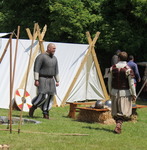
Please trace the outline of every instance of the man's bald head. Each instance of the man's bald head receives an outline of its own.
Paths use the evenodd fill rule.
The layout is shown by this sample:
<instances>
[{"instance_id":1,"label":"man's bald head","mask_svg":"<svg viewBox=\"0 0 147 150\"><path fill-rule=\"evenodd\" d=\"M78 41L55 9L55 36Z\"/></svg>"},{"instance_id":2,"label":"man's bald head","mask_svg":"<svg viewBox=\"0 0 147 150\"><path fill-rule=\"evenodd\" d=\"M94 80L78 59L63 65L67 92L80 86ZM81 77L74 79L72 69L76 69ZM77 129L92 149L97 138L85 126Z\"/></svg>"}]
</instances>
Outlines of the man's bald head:
<instances>
[{"instance_id":1,"label":"man's bald head","mask_svg":"<svg viewBox=\"0 0 147 150\"><path fill-rule=\"evenodd\" d=\"M47 52L50 54L54 55L55 51L56 51L56 47L54 43L49 43L51 44L48 44L47 48Z\"/></svg>"}]
</instances>

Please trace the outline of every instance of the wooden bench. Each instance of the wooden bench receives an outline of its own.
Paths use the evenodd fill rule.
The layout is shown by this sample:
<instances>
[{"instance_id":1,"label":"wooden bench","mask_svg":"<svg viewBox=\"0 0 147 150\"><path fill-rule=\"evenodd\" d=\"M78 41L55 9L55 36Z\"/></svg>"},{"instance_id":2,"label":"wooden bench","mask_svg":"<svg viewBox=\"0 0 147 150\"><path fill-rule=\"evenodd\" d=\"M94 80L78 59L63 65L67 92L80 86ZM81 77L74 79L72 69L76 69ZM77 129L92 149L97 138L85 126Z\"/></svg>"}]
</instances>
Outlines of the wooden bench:
<instances>
[{"instance_id":1,"label":"wooden bench","mask_svg":"<svg viewBox=\"0 0 147 150\"><path fill-rule=\"evenodd\" d=\"M68 117L75 119L76 115L76 112L79 112L79 110L76 110L78 105L90 105L88 106L93 105L96 103L94 102L78 102L70 103L72 102L67 102L67 104L70 104L70 108L69 112Z\"/></svg>"},{"instance_id":2,"label":"wooden bench","mask_svg":"<svg viewBox=\"0 0 147 150\"><path fill-rule=\"evenodd\" d=\"M75 119L76 117L76 112L79 112L81 110L88 110L92 111L105 112L110 110L106 108L102 109L97 109L90 107L78 107L78 105L86 105L90 106L95 104L95 102L78 102L70 103L72 102L67 102L67 104L70 104L70 109L68 115L68 117ZM134 109L134 110L138 108L143 108L147 107L147 106L143 105L137 105L131 108Z\"/></svg>"}]
</instances>

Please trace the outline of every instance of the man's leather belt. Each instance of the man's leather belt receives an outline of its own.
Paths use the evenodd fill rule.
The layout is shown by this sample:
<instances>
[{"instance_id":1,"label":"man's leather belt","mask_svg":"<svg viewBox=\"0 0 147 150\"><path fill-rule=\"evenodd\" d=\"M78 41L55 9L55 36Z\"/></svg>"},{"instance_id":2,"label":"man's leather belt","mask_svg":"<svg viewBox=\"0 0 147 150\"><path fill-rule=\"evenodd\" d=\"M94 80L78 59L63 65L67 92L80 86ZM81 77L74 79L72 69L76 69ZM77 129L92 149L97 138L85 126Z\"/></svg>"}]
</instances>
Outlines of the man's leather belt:
<instances>
[{"instance_id":1,"label":"man's leather belt","mask_svg":"<svg viewBox=\"0 0 147 150\"><path fill-rule=\"evenodd\" d=\"M39 77L49 78L53 78L53 76L47 75L41 75L40 73Z\"/></svg>"}]
</instances>

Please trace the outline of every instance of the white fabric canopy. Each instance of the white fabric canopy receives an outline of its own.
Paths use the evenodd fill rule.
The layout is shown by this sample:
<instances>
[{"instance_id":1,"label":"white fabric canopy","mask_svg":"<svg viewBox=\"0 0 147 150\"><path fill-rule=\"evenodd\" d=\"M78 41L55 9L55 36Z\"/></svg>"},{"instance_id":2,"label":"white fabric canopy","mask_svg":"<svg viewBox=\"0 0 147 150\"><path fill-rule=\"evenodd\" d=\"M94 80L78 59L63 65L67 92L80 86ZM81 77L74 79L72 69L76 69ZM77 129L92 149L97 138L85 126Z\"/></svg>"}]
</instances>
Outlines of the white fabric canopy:
<instances>
[{"instance_id":1,"label":"white fabric canopy","mask_svg":"<svg viewBox=\"0 0 147 150\"><path fill-rule=\"evenodd\" d=\"M97 72L94 62L91 55L89 55L88 59L81 71L79 76L75 78L75 76L78 70L81 65L82 61L88 50L89 45L85 44L58 43L55 43L57 48L55 54L58 60L59 66L60 85L57 89L57 94L56 98L58 106L60 106L73 80L77 80L76 81L66 101L67 102L81 101L90 100L105 99L104 94L102 90ZM16 68L14 82L13 95L13 99L15 96L15 92L22 84L25 80L24 81L24 76L27 70L30 53L32 40L25 40L19 39L18 46L18 51L16 63ZM0 108L7 108L9 107L10 97L10 61L10 47L8 47L7 51L1 63L0 64L1 71L0 72ZM33 69L33 65L32 65L29 71L27 86L26 90L27 90L32 98L36 95L37 88L34 85ZM2 56L3 50L4 50L8 40L3 38L1 44L0 53L0 57ZM33 56L36 50L38 51L38 45L39 45L38 41L34 41L34 43L32 51L32 56ZM13 60L12 62L14 62L15 49L16 41L14 38L12 41L12 46ZM44 48L46 49L47 45L51 42L44 42ZM34 64L35 57L39 54L37 51L37 55L35 55L34 59L32 58Z\"/></svg>"}]
</instances>

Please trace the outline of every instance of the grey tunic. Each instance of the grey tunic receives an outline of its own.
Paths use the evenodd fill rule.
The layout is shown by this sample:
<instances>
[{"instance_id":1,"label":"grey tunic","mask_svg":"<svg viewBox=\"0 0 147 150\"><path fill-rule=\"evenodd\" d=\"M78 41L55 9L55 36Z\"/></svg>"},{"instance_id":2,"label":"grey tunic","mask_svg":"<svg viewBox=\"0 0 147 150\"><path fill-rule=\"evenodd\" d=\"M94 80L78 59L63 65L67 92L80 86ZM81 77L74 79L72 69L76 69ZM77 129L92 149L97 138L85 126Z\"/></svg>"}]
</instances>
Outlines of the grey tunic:
<instances>
[{"instance_id":1,"label":"grey tunic","mask_svg":"<svg viewBox=\"0 0 147 150\"><path fill-rule=\"evenodd\" d=\"M56 92L55 79L57 83L58 81L59 83L59 78L58 63L57 58L55 56L51 56L47 53L43 53L43 54L38 55L35 61L34 68L34 78L35 80L39 80L39 83L38 92L43 94L47 94L54 95Z\"/></svg>"}]
</instances>

